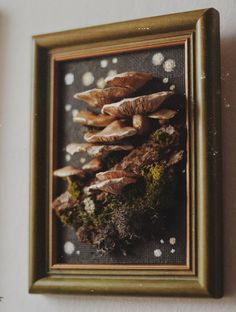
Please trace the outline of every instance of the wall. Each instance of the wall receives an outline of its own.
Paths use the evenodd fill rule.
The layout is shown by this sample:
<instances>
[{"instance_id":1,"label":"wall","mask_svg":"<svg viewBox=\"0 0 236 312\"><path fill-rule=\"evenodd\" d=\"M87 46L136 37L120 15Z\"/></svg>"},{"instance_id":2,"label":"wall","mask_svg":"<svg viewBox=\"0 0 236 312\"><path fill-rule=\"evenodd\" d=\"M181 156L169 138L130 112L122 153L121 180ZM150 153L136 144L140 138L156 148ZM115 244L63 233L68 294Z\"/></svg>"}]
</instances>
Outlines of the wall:
<instances>
[{"instance_id":1,"label":"wall","mask_svg":"<svg viewBox=\"0 0 236 312\"><path fill-rule=\"evenodd\" d=\"M235 244L236 230L236 193L235 189L236 181L236 163L234 157L236 146L235 126L236 122L236 25L235 21L236 1L232 0L225 1L153 0L128 0L124 1L110 0L93 1L89 0L69 0L65 1L55 0L0 0L0 151L0 296L5 297L0 304L0 312L29 311L84 311L153 311L208 311L236 311L236 248ZM36 34L63 30L93 25L158 15L174 12L191 10L206 7L216 7L221 13L222 63L222 81L223 95L222 99L224 168L224 203L225 247L222 251L225 257L225 298L218 300L209 299L151 298L95 297L82 296L29 295L27 291L28 265L28 218L29 196L29 158L30 112L31 34Z\"/></svg>"}]
</instances>

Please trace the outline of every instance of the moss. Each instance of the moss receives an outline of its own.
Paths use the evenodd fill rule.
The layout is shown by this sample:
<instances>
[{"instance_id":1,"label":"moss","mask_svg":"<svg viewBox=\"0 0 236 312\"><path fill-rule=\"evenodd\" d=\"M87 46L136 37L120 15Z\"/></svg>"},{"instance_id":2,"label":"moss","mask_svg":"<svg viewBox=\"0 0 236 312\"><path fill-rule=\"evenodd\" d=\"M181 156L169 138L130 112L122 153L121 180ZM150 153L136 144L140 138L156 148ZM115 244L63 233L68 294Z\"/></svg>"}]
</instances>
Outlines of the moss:
<instances>
[{"instance_id":1,"label":"moss","mask_svg":"<svg viewBox=\"0 0 236 312\"><path fill-rule=\"evenodd\" d=\"M80 194L80 191L83 185L84 184L80 181L78 180L73 182L68 186L68 190L71 195L72 195L73 199L78 199Z\"/></svg>"}]
</instances>

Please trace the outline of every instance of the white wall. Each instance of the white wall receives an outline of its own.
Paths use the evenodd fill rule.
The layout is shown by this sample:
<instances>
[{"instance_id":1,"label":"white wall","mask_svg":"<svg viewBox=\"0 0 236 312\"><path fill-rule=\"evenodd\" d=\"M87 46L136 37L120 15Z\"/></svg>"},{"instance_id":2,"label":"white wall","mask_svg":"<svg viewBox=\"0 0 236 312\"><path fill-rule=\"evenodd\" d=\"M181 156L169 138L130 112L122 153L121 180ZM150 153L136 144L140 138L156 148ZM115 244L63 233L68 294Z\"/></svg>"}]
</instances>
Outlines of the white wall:
<instances>
[{"instance_id":1,"label":"white wall","mask_svg":"<svg viewBox=\"0 0 236 312\"><path fill-rule=\"evenodd\" d=\"M0 312L31 311L84 311L120 311L193 311L236 311L236 246L235 242L236 232L236 162L233 157L236 150L236 38L236 0L203 1L175 0L102 0L98 1L84 0L0 0L0 152L0 296L5 297L0 304ZM222 101L223 123L224 175L224 207L225 229L225 247L223 251L225 258L225 296L222 300L204 299L159 298L138 298L40 295L31 295L27 294L28 262L28 219L29 197L29 160L30 108L31 36L35 34L64 30L99 24L157 15L180 11L184 11L207 7L215 7L221 14L222 62L222 72L223 96Z\"/></svg>"}]
</instances>

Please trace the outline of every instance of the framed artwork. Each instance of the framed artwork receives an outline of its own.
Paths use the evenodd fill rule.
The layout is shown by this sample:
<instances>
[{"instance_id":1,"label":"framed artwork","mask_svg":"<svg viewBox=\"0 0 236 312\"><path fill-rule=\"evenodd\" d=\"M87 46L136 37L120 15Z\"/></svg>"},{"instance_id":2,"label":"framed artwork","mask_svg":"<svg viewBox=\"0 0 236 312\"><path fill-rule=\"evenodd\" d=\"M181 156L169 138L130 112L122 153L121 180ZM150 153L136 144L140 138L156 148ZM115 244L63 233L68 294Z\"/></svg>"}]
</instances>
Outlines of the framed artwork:
<instances>
[{"instance_id":1,"label":"framed artwork","mask_svg":"<svg viewBox=\"0 0 236 312\"><path fill-rule=\"evenodd\" d=\"M222 297L222 275L221 252L222 246L221 223L220 89L219 38L218 12L212 9L188 12L37 36L33 37L34 49L32 136L31 204L30 209L30 293L77 293L139 295L212 296Z\"/></svg>"}]
</instances>

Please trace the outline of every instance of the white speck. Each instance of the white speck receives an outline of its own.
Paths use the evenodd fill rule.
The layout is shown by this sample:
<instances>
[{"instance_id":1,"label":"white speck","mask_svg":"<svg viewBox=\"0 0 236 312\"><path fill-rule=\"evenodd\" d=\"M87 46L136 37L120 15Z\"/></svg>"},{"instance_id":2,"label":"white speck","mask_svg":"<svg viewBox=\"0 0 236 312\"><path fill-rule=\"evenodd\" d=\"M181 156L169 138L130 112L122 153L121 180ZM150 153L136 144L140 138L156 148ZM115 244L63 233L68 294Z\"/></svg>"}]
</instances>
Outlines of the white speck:
<instances>
[{"instance_id":1,"label":"white speck","mask_svg":"<svg viewBox=\"0 0 236 312\"><path fill-rule=\"evenodd\" d=\"M86 158L82 157L80 159L80 163L83 164L86 162Z\"/></svg>"},{"instance_id":2,"label":"white speck","mask_svg":"<svg viewBox=\"0 0 236 312\"><path fill-rule=\"evenodd\" d=\"M170 252L173 254L175 253L175 249L173 247Z\"/></svg>"},{"instance_id":3,"label":"white speck","mask_svg":"<svg viewBox=\"0 0 236 312\"><path fill-rule=\"evenodd\" d=\"M176 238L175 237L171 237L169 240L169 242L171 245L175 245L176 241Z\"/></svg>"},{"instance_id":4,"label":"white speck","mask_svg":"<svg viewBox=\"0 0 236 312\"><path fill-rule=\"evenodd\" d=\"M175 90L176 86L174 85L172 85L168 88L172 91Z\"/></svg>"},{"instance_id":5,"label":"white speck","mask_svg":"<svg viewBox=\"0 0 236 312\"><path fill-rule=\"evenodd\" d=\"M163 65L164 70L167 72L172 72L176 66L176 64L174 60L173 59L169 59L165 61Z\"/></svg>"},{"instance_id":6,"label":"white speck","mask_svg":"<svg viewBox=\"0 0 236 312\"><path fill-rule=\"evenodd\" d=\"M118 63L118 59L115 57L113 58L112 59L112 63L114 64Z\"/></svg>"},{"instance_id":7,"label":"white speck","mask_svg":"<svg viewBox=\"0 0 236 312\"><path fill-rule=\"evenodd\" d=\"M215 150L211 152L213 153L212 154L214 157L218 155L219 152Z\"/></svg>"},{"instance_id":8,"label":"white speck","mask_svg":"<svg viewBox=\"0 0 236 312\"><path fill-rule=\"evenodd\" d=\"M166 77L164 78L163 79L163 83L166 83L164 84L168 83L169 79Z\"/></svg>"},{"instance_id":9,"label":"white speck","mask_svg":"<svg viewBox=\"0 0 236 312\"><path fill-rule=\"evenodd\" d=\"M223 81L228 79L230 75L230 73L228 72L224 73L223 73L221 77L221 78Z\"/></svg>"},{"instance_id":10,"label":"white speck","mask_svg":"<svg viewBox=\"0 0 236 312\"><path fill-rule=\"evenodd\" d=\"M108 60L104 59L105 60L101 60L100 65L102 68L106 68L108 65Z\"/></svg>"},{"instance_id":11,"label":"white speck","mask_svg":"<svg viewBox=\"0 0 236 312\"><path fill-rule=\"evenodd\" d=\"M164 59L164 57L162 53L155 53L152 58L152 64L155 66L161 65L163 63Z\"/></svg>"},{"instance_id":12,"label":"white speck","mask_svg":"<svg viewBox=\"0 0 236 312\"><path fill-rule=\"evenodd\" d=\"M230 104L228 102L226 98L223 99L224 105L226 108L230 108Z\"/></svg>"},{"instance_id":13,"label":"white speck","mask_svg":"<svg viewBox=\"0 0 236 312\"><path fill-rule=\"evenodd\" d=\"M184 173L185 175L186 170L184 169L183 168L182 173Z\"/></svg>"},{"instance_id":14,"label":"white speck","mask_svg":"<svg viewBox=\"0 0 236 312\"><path fill-rule=\"evenodd\" d=\"M110 70L107 75L108 77L112 77L116 75L117 73L117 71L115 70Z\"/></svg>"},{"instance_id":15,"label":"white speck","mask_svg":"<svg viewBox=\"0 0 236 312\"><path fill-rule=\"evenodd\" d=\"M84 86L88 86L92 84L94 81L94 77L92 73L91 72L87 72L85 73L84 73L82 77L82 81Z\"/></svg>"},{"instance_id":16,"label":"white speck","mask_svg":"<svg viewBox=\"0 0 236 312\"><path fill-rule=\"evenodd\" d=\"M65 106L65 110L68 112L71 110L72 106L71 104L66 104Z\"/></svg>"},{"instance_id":17,"label":"white speck","mask_svg":"<svg viewBox=\"0 0 236 312\"><path fill-rule=\"evenodd\" d=\"M160 241L161 244L164 244L164 240L162 238Z\"/></svg>"},{"instance_id":18,"label":"white speck","mask_svg":"<svg viewBox=\"0 0 236 312\"><path fill-rule=\"evenodd\" d=\"M71 155L70 154L66 154L65 159L67 160L65 161L70 161L71 159Z\"/></svg>"},{"instance_id":19,"label":"white speck","mask_svg":"<svg viewBox=\"0 0 236 312\"><path fill-rule=\"evenodd\" d=\"M157 257L161 257L162 253L163 252L159 249L155 249L154 252L154 256Z\"/></svg>"},{"instance_id":20,"label":"white speck","mask_svg":"<svg viewBox=\"0 0 236 312\"><path fill-rule=\"evenodd\" d=\"M72 116L75 117L78 113L79 112L78 109L74 109L73 111L72 109Z\"/></svg>"},{"instance_id":21,"label":"white speck","mask_svg":"<svg viewBox=\"0 0 236 312\"><path fill-rule=\"evenodd\" d=\"M70 73L67 73L64 78L65 84L67 85L71 85L74 81L74 74Z\"/></svg>"},{"instance_id":22,"label":"white speck","mask_svg":"<svg viewBox=\"0 0 236 312\"><path fill-rule=\"evenodd\" d=\"M80 250L77 250L76 253L78 255L80 255Z\"/></svg>"},{"instance_id":23,"label":"white speck","mask_svg":"<svg viewBox=\"0 0 236 312\"><path fill-rule=\"evenodd\" d=\"M73 243L69 241L67 241L64 245L64 252L69 255L70 255L75 251L75 247Z\"/></svg>"},{"instance_id":24,"label":"white speck","mask_svg":"<svg viewBox=\"0 0 236 312\"><path fill-rule=\"evenodd\" d=\"M97 87L103 89L105 87L106 83L104 78L102 77L98 79L96 83Z\"/></svg>"}]
</instances>

